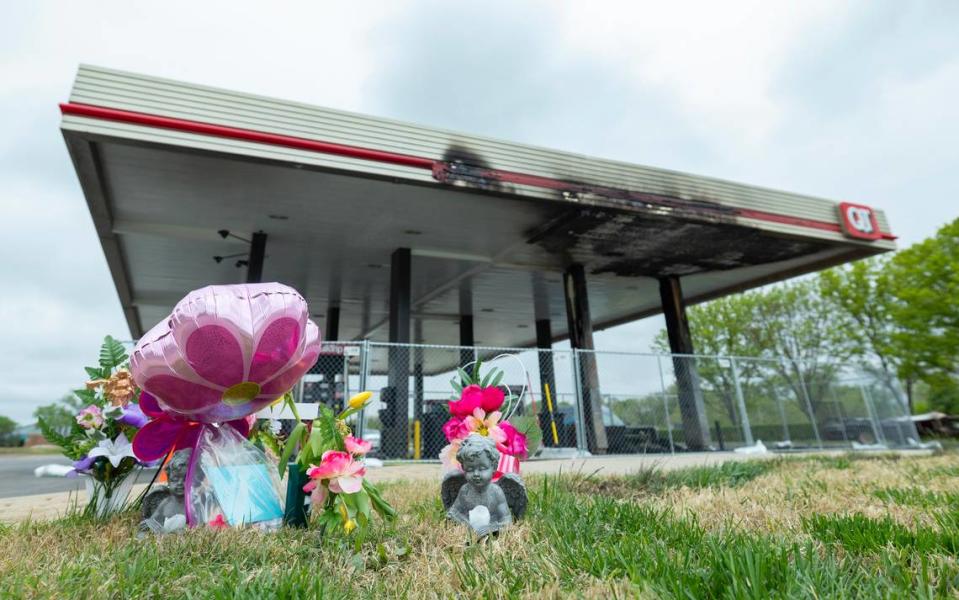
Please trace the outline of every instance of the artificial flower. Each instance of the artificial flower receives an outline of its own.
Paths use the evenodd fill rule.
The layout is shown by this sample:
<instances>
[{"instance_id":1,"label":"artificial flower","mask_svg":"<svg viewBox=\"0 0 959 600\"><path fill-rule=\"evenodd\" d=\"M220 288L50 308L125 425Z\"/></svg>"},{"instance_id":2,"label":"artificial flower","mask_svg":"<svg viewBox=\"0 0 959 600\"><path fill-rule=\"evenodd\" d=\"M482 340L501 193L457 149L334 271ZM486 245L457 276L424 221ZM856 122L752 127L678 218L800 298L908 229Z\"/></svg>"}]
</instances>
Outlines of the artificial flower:
<instances>
[{"instance_id":1,"label":"artificial flower","mask_svg":"<svg viewBox=\"0 0 959 600\"><path fill-rule=\"evenodd\" d=\"M229 526L225 519L223 514L217 514L216 517L208 522L208 526L213 529L220 530L229 528Z\"/></svg>"},{"instance_id":2,"label":"artificial flower","mask_svg":"<svg viewBox=\"0 0 959 600\"><path fill-rule=\"evenodd\" d=\"M323 453L320 466L312 466L306 471L309 478L319 481L328 480L329 490L334 493L343 493L350 494L358 492L362 487L362 479L365 474L365 468L362 462L356 461L350 453L341 451L329 450Z\"/></svg>"},{"instance_id":3,"label":"artificial flower","mask_svg":"<svg viewBox=\"0 0 959 600\"><path fill-rule=\"evenodd\" d=\"M347 519L344 525L344 531L348 534L354 530L357 526L356 522L352 519Z\"/></svg>"},{"instance_id":4,"label":"artificial flower","mask_svg":"<svg viewBox=\"0 0 959 600\"><path fill-rule=\"evenodd\" d=\"M452 417L442 427L443 432L448 442L467 437L470 432L469 428L466 426L464 418Z\"/></svg>"},{"instance_id":5,"label":"artificial flower","mask_svg":"<svg viewBox=\"0 0 959 600\"><path fill-rule=\"evenodd\" d=\"M134 454L132 445L127 439L126 435L121 432L115 440L104 439L88 453L88 457L97 457L101 456L106 457L115 468L119 467L121 461L127 457L136 458Z\"/></svg>"},{"instance_id":6,"label":"artificial flower","mask_svg":"<svg viewBox=\"0 0 959 600\"><path fill-rule=\"evenodd\" d=\"M73 463L73 469L66 474L66 477L71 478L77 477L78 474L85 474L89 472L97 457L92 457L88 455L81 458Z\"/></svg>"},{"instance_id":7,"label":"artificial flower","mask_svg":"<svg viewBox=\"0 0 959 600\"><path fill-rule=\"evenodd\" d=\"M498 424L499 420L502 415L498 410L488 414L481 408L476 408L472 415L466 416L465 423L470 432L489 437L499 444L506 442L506 434Z\"/></svg>"},{"instance_id":8,"label":"artificial flower","mask_svg":"<svg viewBox=\"0 0 959 600\"><path fill-rule=\"evenodd\" d=\"M355 456L359 456L364 455L372 449L372 444L367 441L353 437L352 435L344 437L344 444L346 451Z\"/></svg>"},{"instance_id":9,"label":"artificial flower","mask_svg":"<svg viewBox=\"0 0 959 600\"><path fill-rule=\"evenodd\" d=\"M449 401L449 409L452 416L462 418L472 414L475 409L480 408L483 400L483 392L481 386L472 384L465 387L462 392L458 401Z\"/></svg>"},{"instance_id":10,"label":"artificial flower","mask_svg":"<svg viewBox=\"0 0 959 600\"><path fill-rule=\"evenodd\" d=\"M119 423L131 426L138 429L143 427L150 419L142 410L138 404L131 403L126 405L122 410L122 414L116 419Z\"/></svg>"},{"instance_id":11,"label":"artificial flower","mask_svg":"<svg viewBox=\"0 0 959 600\"><path fill-rule=\"evenodd\" d=\"M182 417L167 413L162 411L155 397L144 390L140 395L138 407L151 420L138 431L133 440L134 451L140 462L150 462L164 458L170 451L193 447L201 430L201 424ZM255 414L242 418L226 422L243 436L247 436L255 419Z\"/></svg>"},{"instance_id":12,"label":"artificial flower","mask_svg":"<svg viewBox=\"0 0 959 600\"><path fill-rule=\"evenodd\" d=\"M136 387L130 372L125 369L119 369L104 383L104 393L113 405L125 407L133 398L136 392Z\"/></svg>"},{"instance_id":13,"label":"artificial flower","mask_svg":"<svg viewBox=\"0 0 959 600\"><path fill-rule=\"evenodd\" d=\"M364 391L351 397L348 402L349 407L352 409L357 410L361 408L366 405L366 404L372 396L372 392L368 391Z\"/></svg>"},{"instance_id":14,"label":"artificial flower","mask_svg":"<svg viewBox=\"0 0 959 600\"><path fill-rule=\"evenodd\" d=\"M303 491L306 493L310 493L311 503L315 505L321 505L324 503L328 493L328 489L323 483L316 480L312 480L303 486Z\"/></svg>"},{"instance_id":15,"label":"artificial flower","mask_svg":"<svg viewBox=\"0 0 959 600\"><path fill-rule=\"evenodd\" d=\"M506 441L497 444L497 449L502 453L524 459L528 456L527 440L525 435L515 428L512 424L507 421L497 423L506 436Z\"/></svg>"},{"instance_id":16,"label":"artificial flower","mask_svg":"<svg viewBox=\"0 0 959 600\"><path fill-rule=\"evenodd\" d=\"M83 429L98 429L102 427L104 423L103 413L98 406L91 404L80 411L76 417L76 421Z\"/></svg>"},{"instance_id":17,"label":"artificial flower","mask_svg":"<svg viewBox=\"0 0 959 600\"><path fill-rule=\"evenodd\" d=\"M460 464L456 457L464 438L458 438L460 439L455 439L441 450L439 456L442 466L442 472L446 472L460 469Z\"/></svg>"},{"instance_id":18,"label":"artificial flower","mask_svg":"<svg viewBox=\"0 0 959 600\"><path fill-rule=\"evenodd\" d=\"M487 414L500 409L504 402L505 398L504 392L499 387L487 387L482 389L482 398L480 406Z\"/></svg>"}]
</instances>

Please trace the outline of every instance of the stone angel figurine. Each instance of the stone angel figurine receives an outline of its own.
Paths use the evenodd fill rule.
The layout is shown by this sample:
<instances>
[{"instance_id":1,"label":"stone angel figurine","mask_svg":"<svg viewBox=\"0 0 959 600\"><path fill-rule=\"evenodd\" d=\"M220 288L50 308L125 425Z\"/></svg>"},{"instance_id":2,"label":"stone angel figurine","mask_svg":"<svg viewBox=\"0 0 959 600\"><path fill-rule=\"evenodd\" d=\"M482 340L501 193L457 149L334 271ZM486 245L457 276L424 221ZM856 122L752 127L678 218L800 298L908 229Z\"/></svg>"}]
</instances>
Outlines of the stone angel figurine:
<instances>
[{"instance_id":1,"label":"stone angel figurine","mask_svg":"<svg viewBox=\"0 0 959 600\"><path fill-rule=\"evenodd\" d=\"M478 434L471 434L463 442L456 455L463 471L451 471L444 476L441 488L442 501L449 519L470 526L480 538L506 527L525 513L527 502L527 496L524 482L518 474L512 473L503 474L497 482L491 481L499 461L499 453L493 440Z\"/></svg>"},{"instance_id":2,"label":"stone angel figurine","mask_svg":"<svg viewBox=\"0 0 959 600\"><path fill-rule=\"evenodd\" d=\"M159 533L169 533L186 528L185 486L185 482L191 451L190 449L183 449L174 453L167 466L168 485L154 488L143 499L141 507L141 514L142 520L138 528L140 536L148 532Z\"/></svg>"}]
</instances>

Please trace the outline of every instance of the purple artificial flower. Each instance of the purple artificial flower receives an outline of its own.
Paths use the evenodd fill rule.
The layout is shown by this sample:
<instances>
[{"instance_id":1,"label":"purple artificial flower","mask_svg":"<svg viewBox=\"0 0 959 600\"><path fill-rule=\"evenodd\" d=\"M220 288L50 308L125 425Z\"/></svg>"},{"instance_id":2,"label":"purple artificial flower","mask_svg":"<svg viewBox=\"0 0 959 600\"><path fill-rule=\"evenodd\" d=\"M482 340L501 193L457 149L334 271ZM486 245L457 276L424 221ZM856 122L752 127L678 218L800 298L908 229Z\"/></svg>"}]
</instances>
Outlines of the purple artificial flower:
<instances>
[{"instance_id":1,"label":"purple artificial flower","mask_svg":"<svg viewBox=\"0 0 959 600\"><path fill-rule=\"evenodd\" d=\"M66 477L74 478L81 473L86 473L90 470L97 457L87 455L73 463L73 470L66 475Z\"/></svg>"},{"instance_id":2,"label":"purple artificial flower","mask_svg":"<svg viewBox=\"0 0 959 600\"><path fill-rule=\"evenodd\" d=\"M143 427L150 419L143 412L138 404L131 403L123 409L123 414L116 420L120 423L134 427L138 429Z\"/></svg>"}]
</instances>

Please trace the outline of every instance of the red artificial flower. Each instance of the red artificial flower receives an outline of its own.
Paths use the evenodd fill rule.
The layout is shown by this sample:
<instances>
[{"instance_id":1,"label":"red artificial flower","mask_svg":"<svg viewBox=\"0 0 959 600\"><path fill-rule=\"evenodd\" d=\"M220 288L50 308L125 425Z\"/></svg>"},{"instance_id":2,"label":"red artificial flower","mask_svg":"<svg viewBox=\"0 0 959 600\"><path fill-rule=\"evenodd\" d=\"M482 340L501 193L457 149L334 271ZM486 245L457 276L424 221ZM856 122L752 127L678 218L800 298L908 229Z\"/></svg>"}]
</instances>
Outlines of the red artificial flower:
<instances>
[{"instance_id":1,"label":"red artificial flower","mask_svg":"<svg viewBox=\"0 0 959 600\"><path fill-rule=\"evenodd\" d=\"M490 387L482 388L476 384L472 384L464 388L458 401L450 401L449 406L450 413L454 417L464 418L472 414L477 408L481 408L487 415L499 409L504 402L505 396L502 390L497 387Z\"/></svg>"},{"instance_id":2,"label":"red artificial flower","mask_svg":"<svg viewBox=\"0 0 959 600\"><path fill-rule=\"evenodd\" d=\"M480 406L487 414L491 413L500 409L504 402L505 398L504 392L499 387L487 387L482 389L482 400Z\"/></svg>"},{"instance_id":3,"label":"red artificial flower","mask_svg":"<svg viewBox=\"0 0 959 600\"><path fill-rule=\"evenodd\" d=\"M525 435L519 431L507 421L499 422L499 426L506 435L506 442L497 442L497 449L502 453L522 459L527 458L528 453L527 440Z\"/></svg>"},{"instance_id":4,"label":"red artificial flower","mask_svg":"<svg viewBox=\"0 0 959 600\"><path fill-rule=\"evenodd\" d=\"M225 520L223 514L217 514L215 518L208 522L208 526L213 529L219 530L222 529L228 529L229 527L228 523Z\"/></svg>"},{"instance_id":5,"label":"red artificial flower","mask_svg":"<svg viewBox=\"0 0 959 600\"><path fill-rule=\"evenodd\" d=\"M450 401L449 406L450 413L454 417L464 418L472 414L475 409L481 406L483 399L483 389L478 385L472 384L464 388L458 401Z\"/></svg>"},{"instance_id":6,"label":"red artificial flower","mask_svg":"<svg viewBox=\"0 0 959 600\"><path fill-rule=\"evenodd\" d=\"M470 431L466 424L464 419L457 417L451 417L443 426L442 430L448 442L452 442L459 439L464 439L469 435Z\"/></svg>"}]
</instances>

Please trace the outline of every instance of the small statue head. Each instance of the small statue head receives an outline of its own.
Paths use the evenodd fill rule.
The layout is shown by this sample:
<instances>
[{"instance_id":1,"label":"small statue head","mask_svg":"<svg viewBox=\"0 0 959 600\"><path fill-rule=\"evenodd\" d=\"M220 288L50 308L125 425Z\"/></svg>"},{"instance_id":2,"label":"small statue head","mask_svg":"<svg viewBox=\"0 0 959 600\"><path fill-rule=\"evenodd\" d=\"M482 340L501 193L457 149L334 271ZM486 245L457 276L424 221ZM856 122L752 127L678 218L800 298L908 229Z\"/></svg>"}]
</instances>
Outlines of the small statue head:
<instances>
[{"instance_id":1,"label":"small statue head","mask_svg":"<svg viewBox=\"0 0 959 600\"><path fill-rule=\"evenodd\" d=\"M167 465L168 488L171 493L180 496L184 495L185 491L185 481L188 468L191 450L187 449L183 449L175 452Z\"/></svg>"},{"instance_id":2,"label":"small statue head","mask_svg":"<svg viewBox=\"0 0 959 600\"><path fill-rule=\"evenodd\" d=\"M494 442L491 438L472 433L463 442L456 455L457 460L462 466L468 483L475 487L484 488L490 483L499 461L499 453Z\"/></svg>"}]
</instances>

